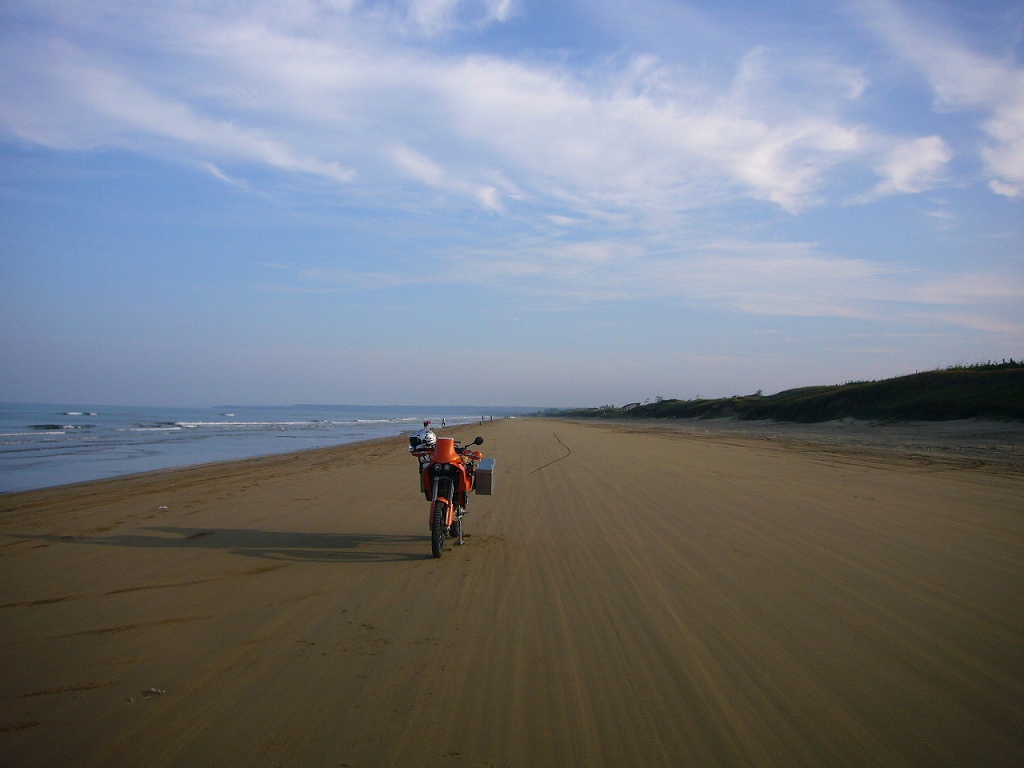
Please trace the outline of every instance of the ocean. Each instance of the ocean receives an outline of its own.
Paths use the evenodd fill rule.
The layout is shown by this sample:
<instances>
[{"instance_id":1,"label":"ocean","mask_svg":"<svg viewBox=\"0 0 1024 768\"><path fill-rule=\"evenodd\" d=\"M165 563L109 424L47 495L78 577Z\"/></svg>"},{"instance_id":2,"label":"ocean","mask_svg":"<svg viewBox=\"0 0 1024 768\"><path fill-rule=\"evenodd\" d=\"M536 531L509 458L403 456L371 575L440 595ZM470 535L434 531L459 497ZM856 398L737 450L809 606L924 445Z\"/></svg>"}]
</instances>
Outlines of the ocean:
<instances>
[{"instance_id":1,"label":"ocean","mask_svg":"<svg viewBox=\"0 0 1024 768\"><path fill-rule=\"evenodd\" d=\"M28 490L156 470L325 447L405 434L421 427L424 419L453 426L533 412L539 409L466 406L362 406L304 405L273 407L231 406L192 408L20 404L0 403L0 493Z\"/></svg>"}]
</instances>

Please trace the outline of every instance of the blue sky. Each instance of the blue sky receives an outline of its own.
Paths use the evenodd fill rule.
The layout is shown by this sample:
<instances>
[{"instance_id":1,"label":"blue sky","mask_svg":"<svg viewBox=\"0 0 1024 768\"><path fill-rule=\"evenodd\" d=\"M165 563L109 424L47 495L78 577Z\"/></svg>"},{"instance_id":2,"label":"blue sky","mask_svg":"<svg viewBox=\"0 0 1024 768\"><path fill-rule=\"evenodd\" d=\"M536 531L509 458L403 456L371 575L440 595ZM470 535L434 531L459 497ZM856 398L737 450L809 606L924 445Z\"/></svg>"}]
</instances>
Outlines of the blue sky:
<instances>
[{"instance_id":1,"label":"blue sky","mask_svg":"<svg viewBox=\"0 0 1024 768\"><path fill-rule=\"evenodd\" d=\"M885 377L947 365L1024 356L1024 3L999 1L781 0L777 2L642 0L148 0L0 0L0 400L168 405L331 403L619 404L648 398L718 396Z\"/></svg>"}]
</instances>

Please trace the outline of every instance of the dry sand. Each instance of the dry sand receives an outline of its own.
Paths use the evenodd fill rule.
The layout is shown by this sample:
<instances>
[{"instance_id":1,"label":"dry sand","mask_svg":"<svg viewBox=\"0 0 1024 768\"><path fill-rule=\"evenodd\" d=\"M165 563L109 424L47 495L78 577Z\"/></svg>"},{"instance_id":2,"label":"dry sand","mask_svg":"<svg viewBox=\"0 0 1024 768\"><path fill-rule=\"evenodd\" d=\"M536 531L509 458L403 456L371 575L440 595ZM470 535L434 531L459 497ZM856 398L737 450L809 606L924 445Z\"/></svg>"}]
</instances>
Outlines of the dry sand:
<instances>
[{"instance_id":1,"label":"dry sand","mask_svg":"<svg viewBox=\"0 0 1024 768\"><path fill-rule=\"evenodd\" d=\"M616 766L1024 766L1024 477L1019 466L724 436L530 419L456 430L464 439L480 432L498 467L495 496L471 498L467 544L431 559L425 500L416 491L415 462L397 440L0 496L0 763L4 766L436 766L455 767Z\"/></svg>"}]
</instances>

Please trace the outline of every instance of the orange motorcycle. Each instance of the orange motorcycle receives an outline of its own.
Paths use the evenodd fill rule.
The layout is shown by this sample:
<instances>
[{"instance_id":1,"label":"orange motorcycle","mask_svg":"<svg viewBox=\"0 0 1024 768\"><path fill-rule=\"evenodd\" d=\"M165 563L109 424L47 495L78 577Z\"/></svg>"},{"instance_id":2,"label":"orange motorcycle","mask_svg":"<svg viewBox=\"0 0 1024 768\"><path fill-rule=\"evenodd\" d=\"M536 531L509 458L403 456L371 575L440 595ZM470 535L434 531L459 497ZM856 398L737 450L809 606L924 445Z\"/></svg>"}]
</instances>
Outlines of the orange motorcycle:
<instances>
[{"instance_id":1,"label":"orange motorcycle","mask_svg":"<svg viewBox=\"0 0 1024 768\"><path fill-rule=\"evenodd\" d=\"M484 459L482 453L472 448L483 444L483 437L478 437L467 446L462 446L453 438L437 437L426 420L423 429L413 433L409 439L409 452L418 458L421 489L430 505L429 524L433 557L438 558L443 554L446 537L457 538L459 546L464 543L463 523L469 492L474 491L480 495L491 495L495 459Z\"/></svg>"}]
</instances>

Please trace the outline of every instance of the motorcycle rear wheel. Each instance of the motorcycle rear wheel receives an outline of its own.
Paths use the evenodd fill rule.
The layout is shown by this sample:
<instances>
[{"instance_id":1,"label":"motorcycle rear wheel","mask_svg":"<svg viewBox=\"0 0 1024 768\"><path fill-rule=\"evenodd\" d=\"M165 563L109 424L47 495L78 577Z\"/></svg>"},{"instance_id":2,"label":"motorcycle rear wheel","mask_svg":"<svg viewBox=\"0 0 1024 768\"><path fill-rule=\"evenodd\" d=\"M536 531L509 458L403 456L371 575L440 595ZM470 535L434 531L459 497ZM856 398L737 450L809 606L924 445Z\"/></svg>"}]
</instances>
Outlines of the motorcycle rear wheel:
<instances>
[{"instance_id":1,"label":"motorcycle rear wheel","mask_svg":"<svg viewBox=\"0 0 1024 768\"><path fill-rule=\"evenodd\" d=\"M443 553L446 536L448 532L447 520L448 502L443 499L437 499L434 503L431 519L431 544L433 557L440 558Z\"/></svg>"}]
</instances>

